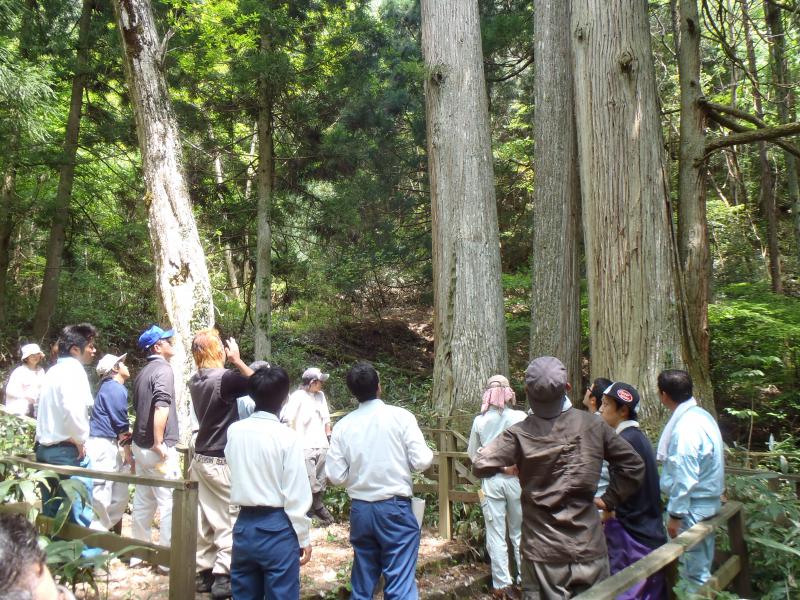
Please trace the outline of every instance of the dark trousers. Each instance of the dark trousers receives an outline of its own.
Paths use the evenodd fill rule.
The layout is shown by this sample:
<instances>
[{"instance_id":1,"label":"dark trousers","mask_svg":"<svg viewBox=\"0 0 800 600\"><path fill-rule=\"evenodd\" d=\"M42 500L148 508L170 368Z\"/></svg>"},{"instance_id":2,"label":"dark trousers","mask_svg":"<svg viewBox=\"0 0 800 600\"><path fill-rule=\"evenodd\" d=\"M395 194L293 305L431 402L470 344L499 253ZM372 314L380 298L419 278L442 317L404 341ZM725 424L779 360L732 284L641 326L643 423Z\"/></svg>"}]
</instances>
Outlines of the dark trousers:
<instances>
[{"instance_id":1,"label":"dark trousers","mask_svg":"<svg viewBox=\"0 0 800 600\"><path fill-rule=\"evenodd\" d=\"M233 540L231 566L231 586L234 600L293 600L300 598L300 583L299 568L300 548L296 534L284 509L274 508L242 507L233 529Z\"/></svg>"},{"instance_id":2,"label":"dark trousers","mask_svg":"<svg viewBox=\"0 0 800 600\"><path fill-rule=\"evenodd\" d=\"M354 550L354 560L351 579L353 600L370 600L381 573L385 578L384 596L385 600L413 600L419 597L415 578L417 558L420 540L420 529L412 511L410 499L395 497L383 501L369 502L354 499L351 504L350 525L350 541Z\"/></svg>"},{"instance_id":3,"label":"dark trousers","mask_svg":"<svg viewBox=\"0 0 800 600\"><path fill-rule=\"evenodd\" d=\"M63 443L58 445L48 446L37 444L35 452L37 462L63 466L80 466L77 447L70 443ZM42 500L42 515L49 517L55 517L62 502L66 495L59 481L68 478L63 476L58 479L48 478L48 485L40 484Z\"/></svg>"}]
</instances>

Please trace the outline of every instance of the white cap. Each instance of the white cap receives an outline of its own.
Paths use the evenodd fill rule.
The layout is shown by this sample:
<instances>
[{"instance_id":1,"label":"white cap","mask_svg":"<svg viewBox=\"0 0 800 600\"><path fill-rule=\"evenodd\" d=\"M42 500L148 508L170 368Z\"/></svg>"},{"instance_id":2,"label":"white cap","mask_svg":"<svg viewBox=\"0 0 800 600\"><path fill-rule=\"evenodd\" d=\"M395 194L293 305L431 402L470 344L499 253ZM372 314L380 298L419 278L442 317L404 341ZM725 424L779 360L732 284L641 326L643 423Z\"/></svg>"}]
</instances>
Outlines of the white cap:
<instances>
[{"instance_id":1,"label":"white cap","mask_svg":"<svg viewBox=\"0 0 800 600\"><path fill-rule=\"evenodd\" d=\"M112 371L116 365L124 360L127 355L126 353L120 356L116 356L111 354L107 354L102 357L98 363L96 368L97 374L101 377L105 376L108 372Z\"/></svg>"},{"instance_id":2,"label":"white cap","mask_svg":"<svg viewBox=\"0 0 800 600\"><path fill-rule=\"evenodd\" d=\"M34 355L39 354L44 355L39 345L35 343L32 343L21 346L21 360L23 361L27 358Z\"/></svg>"},{"instance_id":3,"label":"white cap","mask_svg":"<svg viewBox=\"0 0 800 600\"><path fill-rule=\"evenodd\" d=\"M313 367L305 370L302 375L302 380L310 382L314 380L318 380L322 382L326 381L329 377L329 374L322 372L319 368Z\"/></svg>"}]
</instances>

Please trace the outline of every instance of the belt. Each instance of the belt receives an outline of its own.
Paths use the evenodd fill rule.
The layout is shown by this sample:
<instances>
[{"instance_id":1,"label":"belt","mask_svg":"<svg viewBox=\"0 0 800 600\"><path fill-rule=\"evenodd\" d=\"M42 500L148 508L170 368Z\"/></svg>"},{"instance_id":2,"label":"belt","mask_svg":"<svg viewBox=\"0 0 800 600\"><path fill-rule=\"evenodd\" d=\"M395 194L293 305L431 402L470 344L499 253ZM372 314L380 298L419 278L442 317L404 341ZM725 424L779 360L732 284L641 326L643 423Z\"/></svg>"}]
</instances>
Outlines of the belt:
<instances>
[{"instance_id":1,"label":"belt","mask_svg":"<svg viewBox=\"0 0 800 600\"><path fill-rule=\"evenodd\" d=\"M227 465L226 458L222 457L216 457L208 456L200 454L194 454L194 460L200 463L207 464L223 465Z\"/></svg>"},{"instance_id":2,"label":"belt","mask_svg":"<svg viewBox=\"0 0 800 600\"><path fill-rule=\"evenodd\" d=\"M240 513L256 515L265 514L269 514L277 512L283 512L285 507L258 506L240 506Z\"/></svg>"},{"instance_id":3,"label":"belt","mask_svg":"<svg viewBox=\"0 0 800 600\"><path fill-rule=\"evenodd\" d=\"M40 446L49 448L58 447L71 447L75 448L75 444L70 441L66 440L64 441L63 441L51 444L39 444Z\"/></svg>"}]
</instances>

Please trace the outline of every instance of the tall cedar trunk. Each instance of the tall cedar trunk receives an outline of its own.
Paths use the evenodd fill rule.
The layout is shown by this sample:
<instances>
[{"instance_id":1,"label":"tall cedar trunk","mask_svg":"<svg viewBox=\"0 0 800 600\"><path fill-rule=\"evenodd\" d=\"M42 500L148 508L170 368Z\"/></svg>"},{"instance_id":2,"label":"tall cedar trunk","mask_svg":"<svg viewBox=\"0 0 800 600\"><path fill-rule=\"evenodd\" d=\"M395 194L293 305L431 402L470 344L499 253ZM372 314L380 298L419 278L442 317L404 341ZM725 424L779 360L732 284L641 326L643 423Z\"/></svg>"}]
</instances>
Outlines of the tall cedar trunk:
<instances>
[{"instance_id":1,"label":"tall cedar trunk","mask_svg":"<svg viewBox=\"0 0 800 600\"><path fill-rule=\"evenodd\" d=\"M677 46L680 89L679 209L678 214L678 248L685 295L685 305L687 329L683 337L684 353L697 389L697 395L709 405L713 405L713 392L709 372L710 336L708 326L709 283L711 278L711 268L705 190L705 164L703 160L705 144L705 114L700 104L702 93L700 77L700 25L697 0L680 0L678 15L679 35Z\"/></svg>"},{"instance_id":2,"label":"tall cedar trunk","mask_svg":"<svg viewBox=\"0 0 800 600\"><path fill-rule=\"evenodd\" d=\"M577 132L589 298L591 349L593 372L631 383L641 391L642 401L640 415L647 429L654 430L666 415L656 395L658 373L665 368L681 367L682 363L679 317L676 307L676 262L664 156L646 4L635 0L575 0L571 22Z\"/></svg>"},{"instance_id":3,"label":"tall cedar trunk","mask_svg":"<svg viewBox=\"0 0 800 600\"><path fill-rule=\"evenodd\" d=\"M4 324L7 316L7 288L10 263L10 251L14 220L14 201L16 190L16 142L18 138L15 134L10 142L10 161L5 170L0 190L0 324Z\"/></svg>"},{"instance_id":4,"label":"tall cedar trunk","mask_svg":"<svg viewBox=\"0 0 800 600\"><path fill-rule=\"evenodd\" d=\"M255 309L254 352L256 360L269 360L271 353L270 325L271 321L271 231L270 216L272 204L274 172L273 108L271 91L268 79L265 74L259 79L258 118L257 223L256 279L255 290L256 294ZM269 50L269 31L263 30L261 36L261 51L266 56Z\"/></svg>"},{"instance_id":5,"label":"tall cedar trunk","mask_svg":"<svg viewBox=\"0 0 800 600\"><path fill-rule=\"evenodd\" d=\"M422 24L422 47L426 72L425 85L427 138L432 211L435 355L433 383L433 398L439 413L450 414L460 408L473 411L490 376L498 373L507 375L508 367L502 291L499 239L487 97L485 83L477 0L450 2L423 0L421 4Z\"/></svg>"},{"instance_id":6,"label":"tall cedar trunk","mask_svg":"<svg viewBox=\"0 0 800 600\"><path fill-rule=\"evenodd\" d=\"M33 321L33 337L38 340L43 340L48 331L58 298L58 292L65 240L66 227L69 220L69 208L73 185L81 117L83 92L88 75L89 43L91 14L95 0L83 0L82 9L78 27L78 41L75 71L72 83L71 95L56 196L53 206L52 222L45 255L46 259L42 286L36 312Z\"/></svg>"},{"instance_id":7,"label":"tall cedar trunk","mask_svg":"<svg viewBox=\"0 0 800 600\"><path fill-rule=\"evenodd\" d=\"M534 142L535 149L534 162L536 177L534 196L532 300L530 351L531 358L542 355L554 355L560 358L567 368L575 394L581 392L580 295L578 252L580 190L575 132L572 73L570 47L570 2L538 0L534 6L535 72L536 89L535 98Z\"/></svg>"},{"instance_id":8,"label":"tall cedar trunk","mask_svg":"<svg viewBox=\"0 0 800 600\"><path fill-rule=\"evenodd\" d=\"M794 87L789 66L786 57L786 35L782 20L782 11L768 0L764 4L765 15L770 34L773 81L775 88L775 98L779 123L784 124L792 122L796 119L795 108ZM797 157L787 152L783 152L786 166L787 189L794 219L794 227L798 251L800 251L800 184L798 176L800 165Z\"/></svg>"},{"instance_id":9,"label":"tall cedar trunk","mask_svg":"<svg viewBox=\"0 0 800 600\"><path fill-rule=\"evenodd\" d=\"M189 414L189 395L185 385L194 369L194 361L188 351L193 333L198 329L211 326L214 321L212 294L206 263L190 201L182 160L181 142L163 71L164 47L157 33L149 0L113 0L124 49L125 67L131 101L135 117L145 185L145 202L148 208L148 224L153 252L159 298L166 322L177 330L173 345L176 353L171 362L175 374L180 426L184 438L188 434Z\"/></svg>"},{"instance_id":10,"label":"tall cedar trunk","mask_svg":"<svg viewBox=\"0 0 800 600\"><path fill-rule=\"evenodd\" d=\"M252 194L253 182L256 178L256 174L253 168L253 162L257 148L258 138L257 132L258 128L257 121L253 126L253 134L251 140L250 151L248 157L248 165L246 171L246 178L244 194L244 203L248 206ZM249 235L245 232L244 239L244 246L246 250L243 252L242 269L242 281L243 291L246 296L246 302L247 310L249 310L249 299L252 293L248 294L247 289L251 274L251 264L249 248Z\"/></svg>"},{"instance_id":11,"label":"tall cedar trunk","mask_svg":"<svg viewBox=\"0 0 800 600\"><path fill-rule=\"evenodd\" d=\"M226 269L228 277L230 290L232 294L236 299L240 298L239 282L231 248L227 237L221 242ZM225 183L220 149L216 146L216 142L213 130L209 125L209 138L215 145L213 149L214 155L214 168L217 193L220 199L222 199ZM227 225L227 217L223 209L221 217L223 225Z\"/></svg>"},{"instance_id":12,"label":"tall cedar trunk","mask_svg":"<svg viewBox=\"0 0 800 600\"><path fill-rule=\"evenodd\" d=\"M766 142L758 142L758 155L761 174L759 192L759 204L762 214L766 220L767 232L768 266L772 290L776 293L782 293L781 267L778 240L778 231L775 198L775 185L774 176L768 159ZM758 118L764 121L763 98L761 90L754 44L752 38L751 32L748 0L741 0L741 7L749 70L754 84L753 89L755 113Z\"/></svg>"}]
</instances>

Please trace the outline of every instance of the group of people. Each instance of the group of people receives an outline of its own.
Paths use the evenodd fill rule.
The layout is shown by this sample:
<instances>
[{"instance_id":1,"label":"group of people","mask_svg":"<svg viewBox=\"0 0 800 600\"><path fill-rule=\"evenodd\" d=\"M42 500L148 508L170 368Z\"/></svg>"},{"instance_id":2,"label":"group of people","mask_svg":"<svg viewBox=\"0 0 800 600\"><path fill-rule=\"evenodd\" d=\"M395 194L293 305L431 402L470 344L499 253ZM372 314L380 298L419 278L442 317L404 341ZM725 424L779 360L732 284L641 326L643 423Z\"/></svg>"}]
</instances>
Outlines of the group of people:
<instances>
[{"instance_id":1,"label":"group of people","mask_svg":"<svg viewBox=\"0 0 800 600\"><path fill-rule=\"evenodd\" d=\"M426 470L434 458L412 413L381 401L379 375L370 363L358 363L347 372L346 384L360 406L332 427L328 405L322 388L329 375L312 366L303 373L301 386L289 396L290 378L285 369L263 362L245 365L233 338L224 343L215 329L197 331L190 346L197 369L188 382L193 417L189 473L198 484L197 592L211 592L212 597L254 600L300 598L299 566L311 560L310 526L314 517L325 527L334 520L322 502L327 483L344 486L352 499L350 537L354 553L351 582L354 598L371 598L380 575L384 574L386 598L417 598L415 574L421 527L412 510L412 471ZM129 469L147 477L180 478L174 372L170 364L174 331L154 325L138 336L138 348L146 361L132 383L134 423L129 425L126 354L103 356L95 366L101 382L94 398L85 367L95 362L97 329L87 323L65 327L58 337L58 360L44 375L38 396L35 453L38 462L120 472ZM150 542L155 515L159 511L159 545L170 546L172 502L168 488L135 485L132 513L132 537ZM128 485L97 479L91 484L93 507L72 507L71 520L106 531L119 523L128 502ZM43 514L54 517L65 497L64 490L54 482L42 490ZM38 577L18 581L45 581L39 563L30 565Z\"/></svg>"},{"instance_id":2,"label":"group of people","mask_svg":"<svg viewBox=\"0 0 800 600\"><path fill-rule=\"evenodd\" d=\"M515 395L504 376L490 377L471 431L468 451L473 462L473 472L482 478L481 503L486 525L487 549L491 560L494 597L517 598L519 583L524 600L570 598L637 561L698 522L718 514L724 489L724 451L720 431L714 418L695 402L690 374L682 370L664 370L657 379L659 401L672 413L655 450L637 422L638 390L628 383L599 378L587 390L583 401L588 410L576 410L568 396L570 389L566 368L556 357L540 357L530 363L524 375L529 411L514 410ZM682 558L682 586L694 592L709 579L714 550L713 534L686 552ZM617 598L655 600L667 597L666 582L659 572L632 587ZM511 577L506 540L508 533L519 576Z\"/></svg>"},{"instance_id":3,"label":"group of people","mask_svg":"<svg viewBox=\"0 0 800 600\"><path fill-rule=\"evenodd\" d=\"M313 366L303 373L301 386L290 395L290 377L283 368L263 362L246 365L233 338L224 343L215 329L197 331L190 346L197 369L189 381L193 422L189 472L198 485L197 590L221 599L299 598L299 567L311 559L310 526L314 517L324 527L333 520L322 499L327 483L344 486L351 499L350 540L354 555L351 579L352 599L370 599L381 574L386 599L417 598L415 574L421 527L413 513L411 472L427 470L434 458L412 413L382 402L379 373L368 363L358 363L347 372L346 385L360 405L332 427L323 387L329 376ZM599 379L585 392L586 411L573 408L566 369L556 357L539 357L524 372L528 410L515 409L515 392L502 374L489 379L467 446L475 474L483 479L480 492L495 596L527 599L571 597L643 557L671 537L718 512L723 491L723 446L717 423L693 399L691 379L686 371L668 370L658 376L658 397L671 414L655 452L636 420L639 392L628 383ZM165 478L180 478L175 380L171 364L173 331L154 325L139 335L138 348L147 361L133 381L134 427L129 426L126 354L102 356L96 367L101 382L94 397L84 367L94 362L96 329L87 323L65 327L58 338L58 361L42 376L38 397L24 412L37 415L35 457L42 463L79 466ZM136 485L132 509L132 536L149 542L158 508L160 544L170 546L172 501L169 489ZM90 527L109 530L119 523L128 501L128 485L95 480ZM683 555L684 580L692 588L709 579L714 540L712 535ZM665 582L658 573L627 591L625 598L665 598ZM61 501L60 491L43 490L43 514L54 516ZM517 568L514 577L509 569L508 534ZM25 345L23 359L37 354ZM666 500L666 519L662 509L662 492Z\"/></svg>"}]
</instances>

